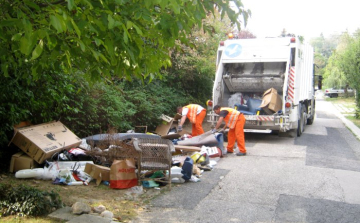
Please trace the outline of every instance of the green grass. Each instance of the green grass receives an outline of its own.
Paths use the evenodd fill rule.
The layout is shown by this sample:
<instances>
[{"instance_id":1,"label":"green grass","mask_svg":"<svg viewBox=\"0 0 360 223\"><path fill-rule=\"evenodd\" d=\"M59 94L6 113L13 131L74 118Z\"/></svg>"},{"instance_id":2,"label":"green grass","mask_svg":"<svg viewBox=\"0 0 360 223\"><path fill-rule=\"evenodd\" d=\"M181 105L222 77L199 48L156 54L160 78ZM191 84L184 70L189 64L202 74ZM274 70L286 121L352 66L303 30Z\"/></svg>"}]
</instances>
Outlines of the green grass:
<instances>
[{"instance_id":1,"label":"green grass","mask_svg":"<svg viewBox=\"0 0 360 223\"><path fill-rule=\"evenodd\" d=\"M342 104L354 104L355 107L355 98L353 97L339 97L337 98L325 98L326 101L329 101L333 103Z\"/></svg>"},{"instance_id":2,"label":"green grass","mask_svg":"<svg viewBox=\"0 0 360 223\"><path fill-rule=\"evenodd\" d=\"M341 105L346 108L350 109L354 109L354 112L348 113L343 113L345 112L341 113L344 114L346 118L352 122L358 127L360 128L360 119L358 119L353 115L355 115L356 105L355 98L353 97L346 97L348 98L343 97L340 97L336 98L326 98L325 100L330 102L334 104L335 105Z\"/></svg>"},{"instance_id":3,"label":"green grass","mask_svg":"<svg viewBox=\"0 0 360 223\"><path fill-rule=\"evenodd\" d=\"M59 220L53 219L46 217L26 217L12 216L9 216L0 218L0 223L24 223L22 222L31 223L63 223L67 221L63 220Z\"/></svg>"},{"instance_id":4,"label":"green grass","mask_svg":"<svg viewBox=\"0 0 360 223\"><path fill-rule=\"evenodd\" d=\"M360 119L357 119L353 116L346 116L347 119L353 122L356 126L360 128Z\"/></svg>"}]
</instances>

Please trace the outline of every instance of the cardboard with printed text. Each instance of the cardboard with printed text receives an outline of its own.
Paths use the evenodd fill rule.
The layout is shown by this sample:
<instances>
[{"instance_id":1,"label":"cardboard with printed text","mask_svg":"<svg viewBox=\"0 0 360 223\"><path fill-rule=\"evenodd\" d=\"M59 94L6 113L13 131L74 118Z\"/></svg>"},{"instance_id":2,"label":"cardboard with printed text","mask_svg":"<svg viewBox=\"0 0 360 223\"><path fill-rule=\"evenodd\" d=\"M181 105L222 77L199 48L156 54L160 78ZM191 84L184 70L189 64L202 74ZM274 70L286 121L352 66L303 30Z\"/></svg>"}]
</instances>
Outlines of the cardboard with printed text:
<instances>
[{"instance_id":1,"label":"cardboard with printed text","mask_svg":"<svg viewBox=\"0 0 360 223\"><path fill-rule=\"evenodd\" d=\"M15 133L11 141L24 152L38 163L41 164L47 159L51 158L54 153L72 148L75 148L80 145L81 139L75 135L72 131L59 121L54 121L52 122L46 123L19 128L15 128Z\"/></svg>"}]
</instances>

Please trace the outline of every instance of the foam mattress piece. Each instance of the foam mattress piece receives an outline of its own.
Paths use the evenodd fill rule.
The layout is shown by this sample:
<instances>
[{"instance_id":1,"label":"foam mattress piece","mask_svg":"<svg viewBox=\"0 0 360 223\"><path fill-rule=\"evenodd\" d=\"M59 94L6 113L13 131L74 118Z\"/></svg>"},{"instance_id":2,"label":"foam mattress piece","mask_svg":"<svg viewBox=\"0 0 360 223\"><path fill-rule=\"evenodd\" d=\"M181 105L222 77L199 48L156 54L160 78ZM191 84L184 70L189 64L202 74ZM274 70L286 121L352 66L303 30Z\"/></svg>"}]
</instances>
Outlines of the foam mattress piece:
<instances>
[{"instance_id":1,"label":"foam mattress piece","mask_svg":"<svg viewBox=\"0 0 360 223\"><path fill-rule=\"evenodd\" d=\"M202 135L196 136L186 140L177 141L178 146L179 145L188 146L200 146L205 145L209 146L213 145L217 146L218 144L215 134L210 131L203 133Z\"/></svg>"}]
</instances>

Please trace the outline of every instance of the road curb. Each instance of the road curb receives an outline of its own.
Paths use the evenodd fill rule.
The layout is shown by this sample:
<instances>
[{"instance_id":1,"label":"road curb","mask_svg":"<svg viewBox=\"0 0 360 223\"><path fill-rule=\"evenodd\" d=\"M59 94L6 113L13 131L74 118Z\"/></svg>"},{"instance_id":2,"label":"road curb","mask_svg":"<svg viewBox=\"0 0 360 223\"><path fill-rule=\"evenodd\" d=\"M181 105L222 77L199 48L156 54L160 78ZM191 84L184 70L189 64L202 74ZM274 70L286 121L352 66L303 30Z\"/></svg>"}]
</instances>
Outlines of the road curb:
<instances>
[{"instance_id":1,"label":"road curb","mask_svg":"<svg viewBox=\"0 0 360 223\"><path fill-rule=\"evenodd\" d=\"M343 122L346 127L350 129L351 132L355 135L358 140L360 140L360 128L359 128L352 122L343 115L339 109L340 108L336 106L331 102L330 102L335 109L334 110L335 115Z\"/></svg>"}]
</instances>

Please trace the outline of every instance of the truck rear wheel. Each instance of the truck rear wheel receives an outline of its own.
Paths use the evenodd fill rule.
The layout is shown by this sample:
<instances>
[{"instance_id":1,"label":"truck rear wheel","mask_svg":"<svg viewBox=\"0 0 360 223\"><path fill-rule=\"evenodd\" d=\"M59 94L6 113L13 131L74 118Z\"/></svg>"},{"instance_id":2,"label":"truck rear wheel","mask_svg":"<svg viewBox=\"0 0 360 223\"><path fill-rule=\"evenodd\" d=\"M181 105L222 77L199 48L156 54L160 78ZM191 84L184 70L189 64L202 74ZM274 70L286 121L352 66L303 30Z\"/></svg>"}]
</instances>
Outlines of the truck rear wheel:
<instances>
[{"instance_id":1,"label":"truck rear wheel","mask_svg":"<svg viewBox=\"0 0 360 223\"><path fill-rule=\"evenodd\" d=\"M312 113L308 119L307 120L307 125L312 125L315 117L315 104L313 104L311 108L312 109L311 113Z\"/></svg>"},{"instance_id":2,"label":"truck rear wheel","mask_svg":"<svg viewBox=\"0 0 360 223\"><path fill-rule=\"evenodd\" d=\"M298 121L297 136L301 136L305 129L306 124L307 120L306 115L307 117L305 106L303 105L301 105L300 113L300 117Z\"/></svg>"}]
</instances>

